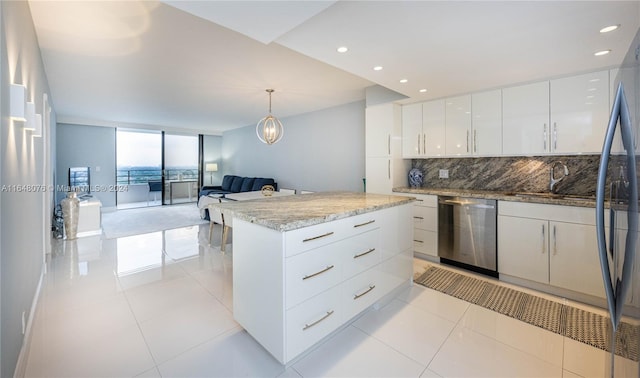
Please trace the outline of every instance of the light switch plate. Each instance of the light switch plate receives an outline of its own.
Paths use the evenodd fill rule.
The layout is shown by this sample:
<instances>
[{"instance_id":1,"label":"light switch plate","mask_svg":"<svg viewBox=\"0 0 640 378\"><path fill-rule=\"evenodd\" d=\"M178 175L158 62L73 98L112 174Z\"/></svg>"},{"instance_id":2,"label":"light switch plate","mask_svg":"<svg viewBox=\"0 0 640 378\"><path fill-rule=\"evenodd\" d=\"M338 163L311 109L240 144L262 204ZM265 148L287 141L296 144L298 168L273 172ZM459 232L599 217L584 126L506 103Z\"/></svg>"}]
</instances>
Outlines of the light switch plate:
<instances>
[{"instance_id":1,"label":"light switch plate","mask_svg":"<svg viewBox=\"0 0 640 378\"><path fill-rule=\"evenodd\" d=\"M443 178L448 179L449 177L449 173L448 169L440 169L439 172L439 178Z\"/></svg>"}]
</instances>

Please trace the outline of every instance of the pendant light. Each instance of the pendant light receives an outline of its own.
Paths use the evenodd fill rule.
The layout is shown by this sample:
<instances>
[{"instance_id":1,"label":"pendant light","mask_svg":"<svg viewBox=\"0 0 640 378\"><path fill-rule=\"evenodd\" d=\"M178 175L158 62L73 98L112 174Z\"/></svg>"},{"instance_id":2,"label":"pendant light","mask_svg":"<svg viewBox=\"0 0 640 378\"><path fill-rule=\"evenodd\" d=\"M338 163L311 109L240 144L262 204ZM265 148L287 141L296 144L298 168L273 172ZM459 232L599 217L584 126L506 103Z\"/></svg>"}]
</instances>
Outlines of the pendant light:
<instances>
[{"instance_id":1,"label":"pendant light","mask_svg":"<svg viewBox=\"0 0 640 378\"><path fill-rule=\"evenodd\" d=\"M275 91L272 89L266 89L266 91L269 95L269 114L265 117L261 119L258 123L256 127L256 131L257 135L261 142L271 145L277 142L282 138L284 131L282 123L274 116L271 113L271 94Z\"/></svg>"}]
</instances>

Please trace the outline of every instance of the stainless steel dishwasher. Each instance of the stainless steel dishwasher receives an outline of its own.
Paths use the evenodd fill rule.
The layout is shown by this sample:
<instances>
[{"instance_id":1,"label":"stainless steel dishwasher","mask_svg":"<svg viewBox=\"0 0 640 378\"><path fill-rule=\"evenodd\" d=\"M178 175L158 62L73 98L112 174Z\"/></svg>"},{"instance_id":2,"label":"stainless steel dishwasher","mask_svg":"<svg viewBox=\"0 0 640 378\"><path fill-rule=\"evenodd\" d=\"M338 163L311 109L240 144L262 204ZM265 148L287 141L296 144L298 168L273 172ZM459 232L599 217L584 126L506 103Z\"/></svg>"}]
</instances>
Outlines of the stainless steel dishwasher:
<instances>
[{"instance_id":1,"label":"stainless steel dishwasher","mask_svg":"<svg viewBox=\"0 0 640 378\"><path fill-rule=\"evenodd\" d=\"M497 267L497 249L496 242L497 204L496 200L457 197L439 196L438 205L438 254L442 263L446 263L493 276L498 278Z\"/></svg>"}]
</instances>

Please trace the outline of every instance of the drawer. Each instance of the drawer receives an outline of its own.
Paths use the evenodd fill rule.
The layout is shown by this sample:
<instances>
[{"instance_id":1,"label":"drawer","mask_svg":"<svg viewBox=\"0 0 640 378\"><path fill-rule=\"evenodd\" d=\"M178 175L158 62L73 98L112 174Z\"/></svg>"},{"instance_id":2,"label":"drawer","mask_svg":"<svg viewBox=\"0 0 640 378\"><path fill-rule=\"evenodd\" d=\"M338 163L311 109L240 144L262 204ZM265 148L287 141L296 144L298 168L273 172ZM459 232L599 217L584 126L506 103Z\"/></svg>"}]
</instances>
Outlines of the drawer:
<instances>
[{"instance_id":1,"label":"drawer","mask_svg":"<svg viewBox=\"0 0 640 378\"><path fill-rule=\"evenodd\" d=\"M286 232L284 233L285 253L285 257L291 256L343 239L346 235L345 231L346 229L344 222L338 221L333 221Z\"/></svg>"},{"instance_id":2,"label":"drawer","mask_svg":"<svg viewBox=\"0 0 640 378\"><path fill-rule=\"evenodd\" d=\"M321 292L326 290L336 285L342 281L343 257L341 252L343 250L340 242L319 247L315 249L296 255L285 260L285 287L286 309L290 308Z\"/></svg>"},{"instance_id":3,"label":"drawer","mask_svg":"<svg viewBox=\"0 0 640 378\"><path fill-rule=\"evenodd\" d=\"M344 312L343 321L346 322L381 298L384 293L383 281L376 266L358 275L343 283L342 298L342 305Z\"/></svg>"},{"instance_id":4,"label":"drawer","mask_svg":"<svg viewBox=\"0 0 640 378\"><path fill-rule=\"evenodd\" d=\"M357 235L339 242L344 248L344 252L341 253L343 261L343 269L342 274L343 279L348 279L366 270L379 263L381 259L380 238L380 230L376 228L367 232Z\"/></svg>"},{"instance_id":5,"label":"drawer","mask_svg":"<svg viewBox=\"0 0 640 378\"><path fill-rule=\"evenodd\" d=\"M342 319L342 310L340 307L340 286L336 286L330 290L324 292L314 297L287 311L285 324L286 334L286 356L285 360L289 361L323 338L343 324Z\"/></svg>"},{"instance_id":6,"label":"drawer","mask_svg":"<svg viewBox=\"0 0 640 378\"><path fill-rule=\"evenodd\" d=\"M422 206L431 207L437 208L438 202L438 197L435 195L420 195L418 194L413 196L417 197L416 198L416 202L415 200L414 205L418 206Z\"/></svg>"},{"instance_id":7,"label":"drawer","mask_svg":"<svg viewBox=\"0 0 640 378\"><path fill-rule=\"evenodd\" d=\"M423 253L428 255L437 256L437 250L438 246L437 241L437 231L428 231L419 229L415 229L414 231L413 248L415 252Z\"/></svg>"},{"instance_id":8,"label":"drawer","mask_svg":"<svg viewBox=\"0 0 640 378\"><path fill-rule=\"evenodd\" d=\"M418 206L413 206L413 223L415 228L425 230L433 231L437 231L437 223L438 221L437 208L426 207Z\"/></svg>"}]
</instances>

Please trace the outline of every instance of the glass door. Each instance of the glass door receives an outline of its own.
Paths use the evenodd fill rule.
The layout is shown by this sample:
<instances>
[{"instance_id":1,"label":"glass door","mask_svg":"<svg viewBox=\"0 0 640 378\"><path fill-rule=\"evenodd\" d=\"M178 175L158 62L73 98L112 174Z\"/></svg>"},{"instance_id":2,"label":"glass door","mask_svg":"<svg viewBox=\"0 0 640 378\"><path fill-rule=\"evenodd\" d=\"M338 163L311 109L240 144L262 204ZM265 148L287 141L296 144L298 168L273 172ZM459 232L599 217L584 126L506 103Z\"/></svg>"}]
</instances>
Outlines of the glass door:
<instances>
[{"instance_id":1,"label":"glass door","mask_svg":"<svg viewBox=\"0 0 640 378\"><path fill-rule=\"evenodd\" d=\"M199 173L199 154L199 140L197 135L191 135L163 133L163 161L164 185L163 204L179 204L184 203L197 202L200 178Z\"/></svg>"},{"instance_id":2,"label":"glass door","mask_svg":"<svg viewBox=\"0 0 640 378\"><path fill-rule=\"evenodd\" d=\"M116 134L116 183L127 190L117 191L116 204L119 209L162 205L162 133L158 131L117 129Z\"/></svg>"}]
</instances>

